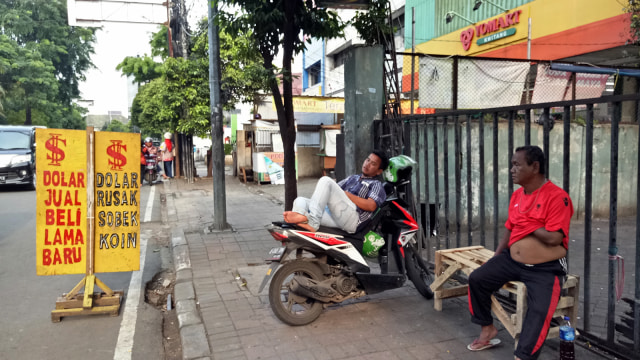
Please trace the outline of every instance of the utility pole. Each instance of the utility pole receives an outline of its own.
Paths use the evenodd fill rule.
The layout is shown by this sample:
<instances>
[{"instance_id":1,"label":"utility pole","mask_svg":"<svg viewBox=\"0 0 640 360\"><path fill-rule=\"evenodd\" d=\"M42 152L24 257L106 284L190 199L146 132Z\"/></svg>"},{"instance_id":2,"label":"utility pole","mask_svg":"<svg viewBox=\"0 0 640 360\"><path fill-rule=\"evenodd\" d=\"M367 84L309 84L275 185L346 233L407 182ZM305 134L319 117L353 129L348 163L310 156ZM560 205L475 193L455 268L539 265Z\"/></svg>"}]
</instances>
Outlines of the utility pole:
<instances>
[{"instance_id":1,"label":"utility pole","mask_svg":"<svg viewBox=\"0 0 640 360\"><path fill-rule=\"evenodd\" d=\"M183 59L188 59L188 43L186 27L187 21L187 14L185 0L179 0L179 18L180 16L179 29L180 41L182 56Z\"/></svg>"},{"instance_id":2,"label":"utility pole","mask_svg":"<svg viewBox=\"0 0 640 360\"><path fill-rule=\"evenodd\" d=\"M177 51L178 55L184 59L188 59L189 41L187 31L188 24L185 0L176 0L177 14L177 22L175 27L176 35L178 42ZM193 154L193 138L191 134L179 134L179 147L182 151L181 152L182 167L184 171L185 179L190 183L194 183L195 173L195 168ZM187 109L185 108L182 115L183 119L187 117Z\"/></svg>"},{"instance_id":3,"label":"utility pole","mask_svg":"<svg viewBox=\"0 0 640 360\"><path fill-rule=\"evenodd\" d=\"M217 0L212 0L208 10L208 33L209 55L209 75L210 97L211 115L210 113L212 144L212 168L214 203L214 222L212 226L212 230L223 230L229 228L226 218L226 195L224 161L223 128L223 120L222 105L220 102L220 95L221 91L220 82L221 77L220 68L220 57L218 28L215 22L218 13L217 6Z\"/></svg>"}]
</instances>

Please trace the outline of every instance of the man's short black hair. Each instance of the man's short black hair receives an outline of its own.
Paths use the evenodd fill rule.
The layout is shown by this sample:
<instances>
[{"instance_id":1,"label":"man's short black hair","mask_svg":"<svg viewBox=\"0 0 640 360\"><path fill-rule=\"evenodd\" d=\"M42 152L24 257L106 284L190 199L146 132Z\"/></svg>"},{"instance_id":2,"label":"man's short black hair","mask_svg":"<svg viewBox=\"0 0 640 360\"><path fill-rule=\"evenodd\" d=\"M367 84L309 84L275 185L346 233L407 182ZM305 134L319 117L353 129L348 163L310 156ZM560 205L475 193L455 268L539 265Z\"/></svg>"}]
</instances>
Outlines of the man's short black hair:
<instances>
[{"instance_id":1,"label":"man's short black hair","mask_svg":"<svg viewBox=\"0 0 640 360\"><path fill-rule=\"evenodd\" d=\"M532 145L526 145L528 146L523 146L516 148L515 152L524 151L526 160L528 165L532 165L532 163L536 161L539 162L539 172L541 175L545 175L545 167L546 162L544 153L540 147Z\"/></svg>"},{"instance_id":2,"label":"man's short black hair","mask_svg":"<svg viewBox=\"0 0 640 360\"><path fill-rule=\"evenodd\" d=\"M372 153L379 157L381 161L379 167L380 169L384 170L388 167L389 161L389 159L387 155L384 151L377 149L375 150L373 150Z\"/></svg>"}]
</instances>

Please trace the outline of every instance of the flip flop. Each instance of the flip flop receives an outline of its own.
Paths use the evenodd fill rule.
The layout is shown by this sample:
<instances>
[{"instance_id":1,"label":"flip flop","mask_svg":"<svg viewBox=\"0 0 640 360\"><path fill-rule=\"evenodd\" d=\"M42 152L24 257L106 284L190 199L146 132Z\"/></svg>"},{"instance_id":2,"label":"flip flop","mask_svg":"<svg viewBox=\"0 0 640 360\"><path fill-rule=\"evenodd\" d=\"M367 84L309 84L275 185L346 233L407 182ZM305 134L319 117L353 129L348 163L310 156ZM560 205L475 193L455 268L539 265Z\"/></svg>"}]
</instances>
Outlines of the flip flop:
<instances>
[{"instance_id":1,"label":"flip flop","mask_svg":"<svg viewBox=\"0 0 640 360\"><path fill-rule=\"evenodd\" d=\"M477 339L475 339L472 343L467 346L468 350L473 351L479 351L489 349L501 343L500 339L495 338L491 339L492 340L482 342Z\"/></svg>"}]
</instances>

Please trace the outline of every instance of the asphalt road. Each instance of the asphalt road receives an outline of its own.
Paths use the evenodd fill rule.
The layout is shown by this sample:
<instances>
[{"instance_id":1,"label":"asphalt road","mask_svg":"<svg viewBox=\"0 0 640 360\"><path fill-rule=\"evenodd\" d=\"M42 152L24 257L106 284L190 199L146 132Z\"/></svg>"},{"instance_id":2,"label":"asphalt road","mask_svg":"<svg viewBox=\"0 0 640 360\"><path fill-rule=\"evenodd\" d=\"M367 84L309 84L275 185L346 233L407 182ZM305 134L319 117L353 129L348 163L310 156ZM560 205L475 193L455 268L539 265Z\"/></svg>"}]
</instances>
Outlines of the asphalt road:
<instances>
[{"instance_id":1,"label":"asphalt road","mask_svg":"<svg viewBox=\"0 0 640 360\"><path fill-rule=\"evenodd\" d=\"M51 313L59 296L70 291L82 279L82 275L36 276L36 220L36 192L14 187L0 187L0 359L8 359L123 359L157 359L165 357L162 342L162 312L144 302L145 285L156 273L169 266L169 231L162 228L159 191L145 185L141 192L141 245L146 241L144 272L103 273L95 275L112 289L125 291L125 299L121 306L119 316L100 315L65 317L58 323L51 322ZM150 194L154 196L149 203Z\"/></svg>"}]
</instances>

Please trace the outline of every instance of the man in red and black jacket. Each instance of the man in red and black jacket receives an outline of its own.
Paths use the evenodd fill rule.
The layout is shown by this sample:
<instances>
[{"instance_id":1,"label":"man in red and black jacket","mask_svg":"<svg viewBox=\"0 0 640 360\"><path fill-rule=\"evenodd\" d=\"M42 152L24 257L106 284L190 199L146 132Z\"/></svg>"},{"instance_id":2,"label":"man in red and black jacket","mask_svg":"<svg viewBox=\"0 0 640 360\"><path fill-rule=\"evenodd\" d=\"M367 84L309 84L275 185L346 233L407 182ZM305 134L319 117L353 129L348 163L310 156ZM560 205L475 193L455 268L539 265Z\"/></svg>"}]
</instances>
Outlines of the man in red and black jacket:
<instances>
[{"instance_id":1,"label":"man in red and black jacket","mask_svg":"<svg viewBox=\"0 0 640 360\"><path fill-rule=\"evenodd\" d=\"M153 145L153 141L151 137L144 138L144 143L141 150L141 184L142 184L144 177L146 169L147 160L150 155L156 155L157 157L158 149ZM158 172L159 168L156 161L156 168Z\"/></svg>"}]
</instances>

